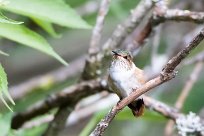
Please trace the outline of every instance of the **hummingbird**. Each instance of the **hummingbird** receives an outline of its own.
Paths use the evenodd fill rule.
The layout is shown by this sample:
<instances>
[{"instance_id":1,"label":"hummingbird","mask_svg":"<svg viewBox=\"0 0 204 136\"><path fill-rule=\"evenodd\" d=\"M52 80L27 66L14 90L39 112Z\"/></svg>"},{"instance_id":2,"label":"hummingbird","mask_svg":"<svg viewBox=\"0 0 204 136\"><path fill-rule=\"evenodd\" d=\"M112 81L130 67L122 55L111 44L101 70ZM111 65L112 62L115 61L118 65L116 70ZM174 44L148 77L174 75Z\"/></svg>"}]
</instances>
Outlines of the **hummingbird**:
<instances>
[{"instance_id":1,"label":"hummingbird","mask_svg":"<svg viewBox=\"0 0 204 136\"><path fill-rule=\"evenodd\" d=\"M113 53L113 55L111 63L109 70L108 82L109 86L112 90L112 91L116 93L120 99L121 100L126 97L130 95L133 91L136 91L139 87L145 83L145 77L142 69L137 68L133 61L133 58L130 52L123 50L119 49L119 50L112 51ZM143 115L145 106L144 107L144 102L142 98L140 97L135 100L136 101L131 102L128 106L132 111L133 115L137 117Z\"/></svg>"}]
</instances>

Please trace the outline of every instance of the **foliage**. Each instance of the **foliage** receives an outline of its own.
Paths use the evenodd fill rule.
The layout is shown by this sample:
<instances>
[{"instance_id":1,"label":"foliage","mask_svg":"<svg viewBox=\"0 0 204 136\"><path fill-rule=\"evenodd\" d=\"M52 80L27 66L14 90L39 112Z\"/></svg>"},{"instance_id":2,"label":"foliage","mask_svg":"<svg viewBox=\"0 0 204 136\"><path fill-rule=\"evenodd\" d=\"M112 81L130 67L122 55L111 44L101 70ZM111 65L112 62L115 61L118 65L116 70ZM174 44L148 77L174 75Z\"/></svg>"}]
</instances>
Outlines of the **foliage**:
<instances>
[{"instance_id":1,"label":"foliage","mask_svg":"<svg viewBox=\"0 0 204 136\"><path fill-rule=\"evenodd\" d=\"M11 0L7 1L0 1L0 9L12 12L16 14L27 16L31 19L38 25L52 36L55 37L60 37L55 31L52 25L52 23L71 28L79 28L88 29L92 27L84 21L71 7L62 0L56 0L52 1L48 0ZM7 17L0 11L0 36L22 44L31 47L49 55L53 57L62 63L62 64L67 65L67 62L60 57L52 48L45 38L32 30L28 28L19 21L16 21ZM11 110L4 98L4 94L14 105L14 103L8 92L7 82L6 73L5 75L2 65L1 68L1 78L1 99L6 106ZM8 56L8 54L0 50L0 54Z\"/></svg>"},{"instance_id":2,"label":"foliage","mask_svg":"<svg viewBox=\"0 0 204 136\"><path fill-rule=\"evenodd\" d=\"M4 98L5 96L14 106L15 104L8 91L8 86L7 77L5 72L4 69L0 63L0 98L2 101L11 112L12 110L9 106Z\"/></svg>"},{"instance_id":3,"label":"foliage","mask_svg":"<svg viewBox=\"0 0 204 136\"><path fill-rule=\"evenodd\" d=\"M10 127L11 119L13 114L11 113L8 113L4 114L0 114L0 121L1 135L4 136L8 135L9 131L10 131Z\"/></svg>"}]
</instances>

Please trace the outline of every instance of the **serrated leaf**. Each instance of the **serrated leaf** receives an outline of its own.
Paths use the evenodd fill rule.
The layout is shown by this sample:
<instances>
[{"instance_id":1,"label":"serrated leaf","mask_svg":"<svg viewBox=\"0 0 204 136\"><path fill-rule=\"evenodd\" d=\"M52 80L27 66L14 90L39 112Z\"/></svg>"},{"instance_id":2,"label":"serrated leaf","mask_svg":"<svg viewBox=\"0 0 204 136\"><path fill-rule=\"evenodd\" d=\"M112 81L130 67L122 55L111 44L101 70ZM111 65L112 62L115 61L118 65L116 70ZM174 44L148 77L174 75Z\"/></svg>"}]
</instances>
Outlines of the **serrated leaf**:
<instances>
[{"instance_id":1,"label":"serrated leaf","mask_svg":"<svg viewBox=\"0 0 204 136\"><path fill-rule=\"evenodd\" d=\"M62 0L9 0L10 3L5 6L1 7L2 8L9 11L19 14L27 16L32 18L36 18L50 22L63 26L67 27L76 28L82 28L87 29L92 27L84 21L73 9Z\"/></svg>"},{"instance_id":2,"label":"serrated leaf","mask_svg":"<svg viewBox=\"0 0 204 136\"><path fill-rule=\"evenodd\" d=\"M4 98L5 96L14 106L15 104L15 103L10 95L8 91L8 86L7 77L5 72L4 69L0 63L0 98L4 104L5 104L8 109L12 111L12 110L7 103Z\"/></svg>"},{"instance_id":3,"label":"serrated leaf","mask_svg":"<svg viewBox=\"0 0 204 136\"><path fill-rule=\"evenodd\" d=\"M15 24L22 24L23 22L16 21L9 18L5 16L0 12L0 23L4 23Z\"/></svg>"},{"instance_id":4,"label":"serrated leaf","mask_svg":"<svg viewBox=\"0 0 204 136\"><path fill-rule=\"evenodd\" d=\"M35 32L22 25L3 24L2 24L0 22L0 36L4 37L14 41L20 43L38 50L43 52L55 58L62 63L62 64L67 65L67 62L62 59L52 48L46 40L41 36Z\"/></svg>"},{"instance_id":5,"label":"serrated leaf","mask_svg":"<svg viewBox=\"0 0 204 136\"><path fill-rule=\"evenodd\" d=\"M9 56L9 54L7 54L7 53L2 51L1 49L0 52L1 55Z\"/></svg>"},{"instance_id":6,"label":"serrated leaf","mask_svg":"<svg viewBox=\"0 0 204 136\"><path fill-rule=\"evenodd\" d=\"M51 23L40 19L32 18L33 21L43 29L49 34L54 37L57 38L61 37L61 35L56 33Z\"/></svg>"}]
</instances>

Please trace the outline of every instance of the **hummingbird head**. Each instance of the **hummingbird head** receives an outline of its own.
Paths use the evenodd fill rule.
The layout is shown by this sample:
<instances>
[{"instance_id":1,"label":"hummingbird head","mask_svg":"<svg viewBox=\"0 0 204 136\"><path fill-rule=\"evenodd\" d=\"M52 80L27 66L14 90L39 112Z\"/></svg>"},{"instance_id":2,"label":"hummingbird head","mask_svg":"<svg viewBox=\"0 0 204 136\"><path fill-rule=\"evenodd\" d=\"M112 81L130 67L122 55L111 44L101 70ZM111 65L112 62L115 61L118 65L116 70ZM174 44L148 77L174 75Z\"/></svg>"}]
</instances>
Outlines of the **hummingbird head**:
<instances>
[{"instance_id":1,"label":"hummingbird head","mask_svg":"<svg viewBox=\"0 0 204 136\"><path fill-rule=\"evenodd\" d=\"M131 53L127 51L119 49L120 50L116 50L112 51L113 53L113 57L111 65L114 67L119 67L124 68L128 70L131 69L134 63L133 64L133 59Z\"/></svg>"}]
</instances>

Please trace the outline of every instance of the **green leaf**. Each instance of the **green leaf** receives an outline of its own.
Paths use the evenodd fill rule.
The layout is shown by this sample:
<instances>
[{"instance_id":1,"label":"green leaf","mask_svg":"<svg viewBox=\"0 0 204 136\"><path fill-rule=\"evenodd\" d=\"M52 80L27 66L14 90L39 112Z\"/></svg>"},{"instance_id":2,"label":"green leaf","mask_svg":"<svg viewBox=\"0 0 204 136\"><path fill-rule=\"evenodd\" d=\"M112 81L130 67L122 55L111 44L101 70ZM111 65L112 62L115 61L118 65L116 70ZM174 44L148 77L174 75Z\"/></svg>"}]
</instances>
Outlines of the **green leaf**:
<instances>
[{"instance_id":1,"label":"green leaf","mask_svg":"<svg viewBox=\"0 0 204 136\"><path fill-rule=\"evenodd\" d=\"M0 63L0 98L4 104L5 104L8 109L12 111L12 110L7 103L4 98L4 97L8 98L9 101L14 105L16 104L14 102L8 91L8 86L7 77L5 72L4 69Z\"/></svg>"},{"instance_id":2,"label":"green leaf","mask_svg":"<svg viewBox=\"0 0 204 136\"><path fill-rule=\"evenodd\" d=\"M7 136L9 134L11 121L12 117L12 113L5 113L7 114L2 114L4 115L0 114L0 122L1 134L0 132L1 136Z\"/></svg>"},{"instance_id":3,"label":"green leaf","mask_svg":"<svg viewBox=\"0 0 204 136\"><path fill-rule=\"evenodd\" d=\"M10 3L5 6L1 7L2 8L9 11L14 12L14 13L24 15L33 18L37 18L46 21L50 22L63 26L74 28L80 28L87 29L92 27L84 21L73 9L62 0L9 0Z\"/></svg>"},{"instance_id":4,"label":"green leaf","mask_svg":"<svg viewBox=\"0 0 204 136\"><path fill-rule=\"evenodd\" d=\"M25 45L41 51L55 58L61 62L62 64L67 65L67 62L62 59L52 48L49 44L43 37L31 30L22 25L3 24L0 24L0 36L7 38L14 41Z\"/></svg>"},{"instance_id":5,"label":"green leaf","mask_svg":"<svg viewBox=\"0 0 204 136\"><path fill-rule=\"evenodd\" d=\"M0 54L7 56L8 56L10 55L6 53L1 50L0 49Z\"/></svg>"},{"instance_id":6,"label":"green leaf","mask_svg":"<svg viewBox=\"0 0 204 136\"><path fill-rule=\"evenodd\" d=\"M22 24L23 22L16 21L6 17L7 16L4 16L0 11L0 23L4 23L15 24Z\"/></svg>"},{"instance_id":7,"label":"green leaf","mask_svg":"<svg viewBox=\"0 0 204 136\"><path fill-rule=\"evenodd\" d=\"M50 22L46 22L46 21L40 19L32 18L33 21L43 29L49 34L54 37L56 38L60 38L61 36L61 35L56 33L51 23Z\"/></svg>"}]
</instances>

